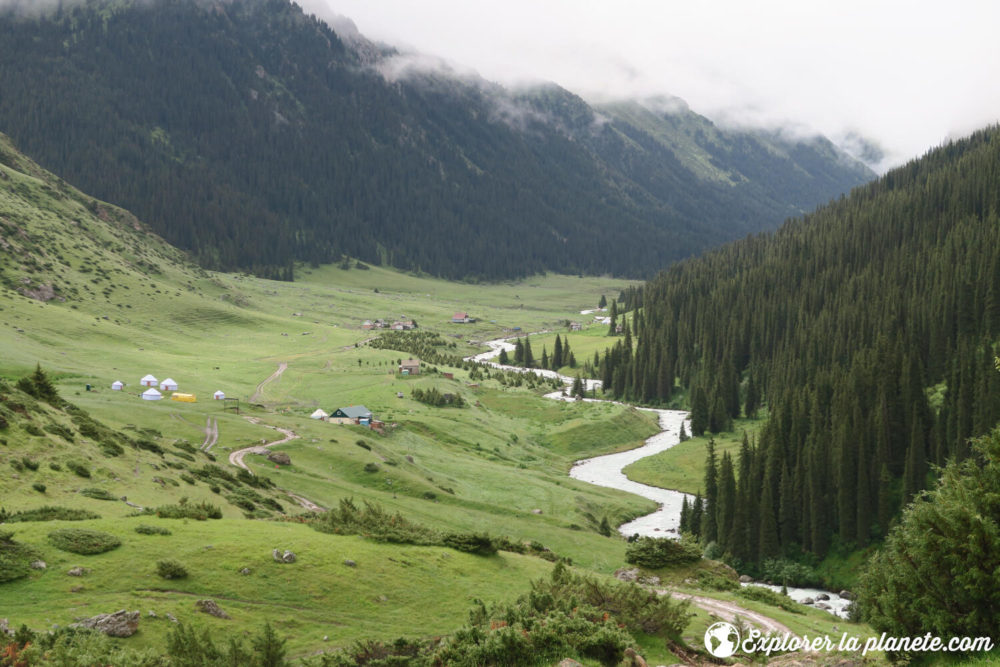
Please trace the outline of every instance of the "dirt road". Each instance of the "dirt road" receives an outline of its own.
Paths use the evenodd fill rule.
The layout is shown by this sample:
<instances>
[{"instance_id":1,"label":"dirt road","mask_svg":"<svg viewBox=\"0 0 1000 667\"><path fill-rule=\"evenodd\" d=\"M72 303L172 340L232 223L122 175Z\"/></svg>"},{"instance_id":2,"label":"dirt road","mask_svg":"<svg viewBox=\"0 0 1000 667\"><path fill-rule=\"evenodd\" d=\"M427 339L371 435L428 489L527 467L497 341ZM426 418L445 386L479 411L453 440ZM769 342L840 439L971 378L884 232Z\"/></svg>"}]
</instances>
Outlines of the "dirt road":
<instances>
[{"instance_id":1,"label":"dirt road","mask_svg":"<svg viewBox=\"0 0 1000 667\"><path fill-rule=\"evenodd\" d=\"M265 387L272 382L278 380L288 367L287 362L281 362L276 371L269 376L259 384L257 386L255 392L250 399L250 403L258 403Z\"/></svg>"},{"instance_id":2,"label":"dirt road","mask_svg":"<svg viewBox=\"0 0 1000 667\"><path fill-rule=\"evenodd\" d=\"M674 599L690 600L692 604L714 615L720 619L732 623L737 615L745 622L758 628L764 633L784 634L793 632L788 627L776 620L760 613L745 608L731 602L686 594L659 588L656 592L661 595L668 595Z\"/></svg>"}]
</instances>

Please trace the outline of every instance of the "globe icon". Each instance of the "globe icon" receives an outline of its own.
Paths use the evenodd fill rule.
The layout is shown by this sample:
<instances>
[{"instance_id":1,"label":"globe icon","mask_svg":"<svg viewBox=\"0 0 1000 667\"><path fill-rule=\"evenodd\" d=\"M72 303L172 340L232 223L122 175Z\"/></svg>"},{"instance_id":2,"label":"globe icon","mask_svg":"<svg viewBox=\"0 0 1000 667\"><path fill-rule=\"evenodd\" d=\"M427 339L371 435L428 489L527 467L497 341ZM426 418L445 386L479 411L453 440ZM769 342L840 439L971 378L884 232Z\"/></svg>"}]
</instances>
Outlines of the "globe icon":
<instances>
[{"instance_id":1,"label":"globe icon","mask_svg":"<svg viewBox=\"0 0 1000 667\"><path fill-rule=\"evenodd\" d=\"M740 634L736 627L729 623L725 622L717 622L708 628L705 634L704 639L705 646L709 653L715 657L720 658L727 658L733 655L738 649L740 642Z\"/></svg>"}]
</instances>

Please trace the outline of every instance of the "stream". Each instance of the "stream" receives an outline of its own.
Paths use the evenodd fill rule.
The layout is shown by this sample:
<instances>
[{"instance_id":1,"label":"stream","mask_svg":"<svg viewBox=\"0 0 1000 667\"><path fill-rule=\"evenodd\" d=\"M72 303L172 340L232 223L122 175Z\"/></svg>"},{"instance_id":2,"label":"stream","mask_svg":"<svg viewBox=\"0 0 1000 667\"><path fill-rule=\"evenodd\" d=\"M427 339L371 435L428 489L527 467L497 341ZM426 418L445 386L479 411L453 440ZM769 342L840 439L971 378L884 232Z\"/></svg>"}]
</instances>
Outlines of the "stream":
<instances>
[{"instance_id":1,"label":"stream","mask_svg":"<svg viewBox=\"0 0 1000 667\"><path fill-rule=\"evenodd\" d=\"M572 478L600 486L629 492L656 502L660 506L657 510L619 526L618 530L625 538L637 534L641 536L678 538L681 506L686 495L682 492L651 486L630 480L622 471L627 466L643 458L660 453L678 444L681 424L690 429L685 411L644 408L636 408L657 414L661 431L647 439L643 446L630 450L577 461L568 473ZM491 367L525 373L534 373L541 377L561 379L567 386L571 386L574 379L546 369L531 369L490 362L502 350L513 351L515 346L505 338L485 342L489 350L467 359L487 364ZM829 598L818 603L824 605L830 613L846 618L849 601L835 593L811 588L787 587L787 594L798 603L824 595ZM565 395L561 390L545 394L546 398L568 401L579 400ZM600 380L584 380L586 390L601 386ZM781 587L758 583L743 585L761 586L780 592ZM609 402L584 397L585 402Z\"/></svg>"}]
</instances>

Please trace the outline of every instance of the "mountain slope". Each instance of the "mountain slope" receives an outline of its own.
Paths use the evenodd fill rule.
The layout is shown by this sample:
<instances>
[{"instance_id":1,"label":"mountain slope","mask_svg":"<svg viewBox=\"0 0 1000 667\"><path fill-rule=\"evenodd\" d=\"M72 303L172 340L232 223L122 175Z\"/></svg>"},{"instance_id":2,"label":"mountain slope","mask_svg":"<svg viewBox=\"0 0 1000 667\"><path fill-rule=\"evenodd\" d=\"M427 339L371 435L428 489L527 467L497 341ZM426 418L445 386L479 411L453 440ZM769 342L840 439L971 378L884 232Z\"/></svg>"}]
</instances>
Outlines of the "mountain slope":
<instances>
[{"instance_id":1,"label":"mountain slope","mask_svg":"<svg viewBox=\"0 0 1000 667\"><path fill-rule=\"evenodd\" d=\"M504 278L545 271L643 275L714 244L772 226L869 179L871 171L834 153L800 159L788 151L781 179L792 178L791 194L768 180L770 149L750 140L712 158L739 183L705 177L675 145L654 139L649 128L620 117L611 122L574 96L556 87L522 96L483 81L437 72L393 69L400 55L349 33L347 41L285 0L237 0L231 3L161 0L151 3L93 1L42 18L0 14L0 128L41 163L95 195L129 208L173 244L192 251L203 265L289 278L292 261L335 262L344 253L370 261L452 277ZM751 169L737 167L740 160L758 165Z\"/></svg>"},{"instance_id":2,"label":"mountain slope","mask_svg":"<svg viewBox=\"0 0 1000 667\"><path fill-rule=\"evenodd\" d=\"M723 511L709 499L710 510L719 512L708 537L745 563L806 550L823 556L832 546L863 546L885 534L897 510L930 482L932 465L969 456L968 437L985 433L1000 417L1000 376L992 369L1000 327L1000 128L994 127L940 148L807 217L788 223L776 232L741 241L669 269L645 286L635 350L619 343L603 363L604 378L615 395L653 401L667 399L674 388L660 379L679 376L690 390L694 432L717 431L730 419L759 408L763 395L771 416L755 451L746 452L739 465L739 500Z\"/></svg>"}]
</instances>

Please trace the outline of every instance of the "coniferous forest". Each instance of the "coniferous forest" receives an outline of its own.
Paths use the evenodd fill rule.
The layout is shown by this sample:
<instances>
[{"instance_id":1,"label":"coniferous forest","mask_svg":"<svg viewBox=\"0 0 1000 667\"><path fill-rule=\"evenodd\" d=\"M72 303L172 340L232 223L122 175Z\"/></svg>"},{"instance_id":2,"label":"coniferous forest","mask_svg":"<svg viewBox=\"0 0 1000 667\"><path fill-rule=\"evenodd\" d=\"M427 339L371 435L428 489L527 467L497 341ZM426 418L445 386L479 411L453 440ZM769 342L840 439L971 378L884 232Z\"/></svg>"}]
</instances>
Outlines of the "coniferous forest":
<instances>
[{"instance_id":1,"label":"coniferous forest","mask_svg":"<svg viewBox=\"0 0 1000 667\"><path fill-rule=\"evenodd\" d=\"M772 233L752 237L672 267L626 298L626 308L635 308L621 337L600 361L606 389L617 398L664 404L675 391L688 390L695 434L725 430L733 418L767 412L769 417L756 442L746 442L736 458L710 456L706 469L704 517L688 527L744 564L807 552L821 557L834 548L859 548L883 537L903 506L934 480L934 467L970 456L969 438L987 433L1000 418L1000 375L993 367L1000 321L1000 129L993 127L935 150L842 199Z\"/></svg>"},{"instance_id":2,"label":"coniferous forest","mask_svg":"<svg viewBox=\"0 0 1000 667\"><path fill-rule=\"evenodd\" d=\"M47 15L0 10L0 127L37 162L96 197L129 208L169 242L191 252L204 267L292 279L294 262L332 263L345 256L451 278L490 279L517 277L546 271L643 276L708 247L774 226L868 180L874 174L821 139L787 144L746 133L724 134L698 115L671 116L670 123L689 123L718 179L700 177L654 136L656 116L648 112L641 128L592 107L558 86L514 93L489 82L433 71L394 72L395 50L331 28L287 0L160 0L153 2L94 0L56 5Z\"/></svg>"}]
</instances>

